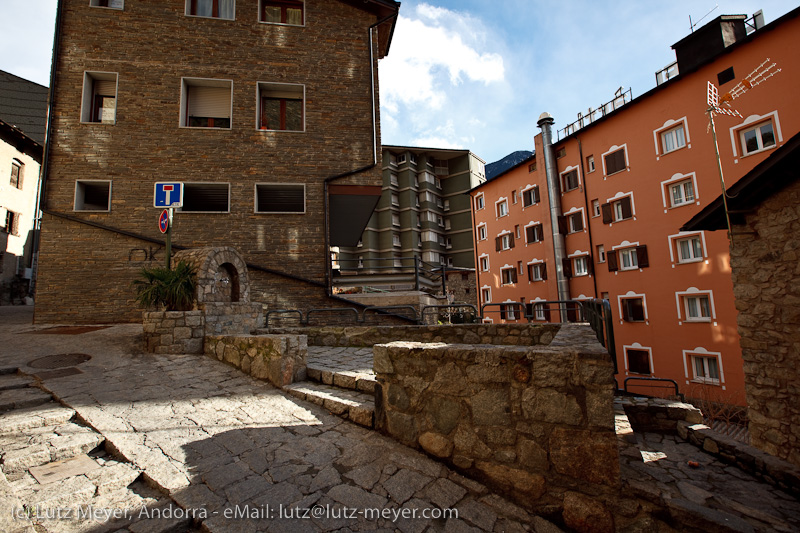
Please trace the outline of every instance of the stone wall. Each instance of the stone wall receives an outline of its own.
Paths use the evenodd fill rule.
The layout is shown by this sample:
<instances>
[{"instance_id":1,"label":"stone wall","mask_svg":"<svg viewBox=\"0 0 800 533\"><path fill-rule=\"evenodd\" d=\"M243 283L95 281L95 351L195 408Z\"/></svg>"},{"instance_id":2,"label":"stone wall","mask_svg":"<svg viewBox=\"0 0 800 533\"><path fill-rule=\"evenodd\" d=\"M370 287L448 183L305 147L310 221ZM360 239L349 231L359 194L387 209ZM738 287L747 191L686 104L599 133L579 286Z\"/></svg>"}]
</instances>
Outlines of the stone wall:
<instances>
[{"instance_id":1,"label":"stone wall","mask_svg":"<svg viewBox=\"0 0 800 533\"><path fill-rule=\"evenodd\" d=\"M415 326L373 326L327 327L271 328L263 332L274 334L307 334L309 346L356 346L365 347L395 341L403 341L429 343L478 344L524 346L549 345L561 326L557 324L464 324L458 325Z\"/></svg>"},{"instance_id":2,"label":"stone wall","mask_svg":"<svg viewBox=\"0 0 800 533\"><path fill-rule=\"evenodd\" d=\"M555 340L548 346L501 346L397 342L374 346L374 364L378 385L376 391L376 428L410 446L419 448L514 499L524 507L540 509L562 504L565 490L574 490L608 494L616 490L619 480L619 463L612 405L614 392L613 365L607 352L600 346L588 326L563 326Z\"/></svg>"},{"instance_id":3,"label":"stone wall","mask_svg":"<svg viewBox=\"0 0 800 533\"><path fill-rule=\"evenodd\" d=\"M268 335L264 336L231 335L227 336L207 336L205 343L205 354L227 363L256 378L266 380L279 388L298 381L304 381L306 377L307 339L301 335Z\"/></svg>"},{"instance_id":4,"label":"stone wall","mask_svg":"<svg viewBox=\"0 0 800 533\"><path fill-rule=\"evenodd\" d=\"M162 311L146 312L142 313L143 327L144 348L147 353L169 354L202 353L205 333L205 315L203 311L196 310L192 311Z\"/></svg>"},{"instance_id":5,"label":"stone wall","mask_svg":"<svg viewBox=\"0 0 800 533\"><path fill-rule=\"evenodd\" d=\"M746 216L747 227L734 227L735 239L730 251L739 330L744 366L751 445L800 466L800 353L797 348L800 341L800 228L800 182L796 182L785 190L763 202L754 214Z\"/></svg>"}]
</instances>

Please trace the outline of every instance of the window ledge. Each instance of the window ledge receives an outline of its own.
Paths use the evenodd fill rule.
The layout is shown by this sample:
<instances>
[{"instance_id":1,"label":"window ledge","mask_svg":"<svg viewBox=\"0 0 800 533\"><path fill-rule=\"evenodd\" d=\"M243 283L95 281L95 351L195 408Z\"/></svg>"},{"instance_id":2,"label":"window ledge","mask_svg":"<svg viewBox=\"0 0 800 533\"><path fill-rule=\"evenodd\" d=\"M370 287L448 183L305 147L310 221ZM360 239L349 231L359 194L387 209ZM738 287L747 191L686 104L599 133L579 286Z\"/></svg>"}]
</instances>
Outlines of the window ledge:
<instances>
[{"instance_id":1,"label":"window ledge","mask_svg":"<svg viewBox=\"0 0 800 533\"><path fill-rule=\"evenodd\" d=\"M685 264L698 263L702 262L706 259L704 258L698 258L694 259L682 260L678 259L677 264Z\"/></svg>"},{"instance_id":2,"label":"window ledge","mask_svg":"<svg viewBox=\"0 0 800 533\"><path fill-rule=\"evenodd\" d=\"M696 378L689 380L693 383L703 384L708 385L720 386L721 384L719 380L709 379Z\"/></svg>"},{"instance_id":3,"label":"window ledge","mask_svg":"<svg viewBox=\"0 0 800 533\"><path fill-rule=\"evenodd\" d=\"M682 321L685 323L703 323L708 324L712 322L712 318L687 318Z\"/></svg>"},{"instance_id":4,"label":"window ledge","mask_svg":"<svg viewBox=\"0 0 800 533\"><path fill-rule=\"evenodd\" d=\"M774 144L774 145L744 154L742 154L741 159L762 153L777 148L777 144Z\"/></svg>"},{"instance_id":5,"label":"window ledge","mask_svg":"<svg viewBox=\"0 0 800 533\"><path fill-rule=\"evenodd\" d=\"M231 131L234 129L231 127L224 128L220 127L194 126L188 126L180 125L179 128L189 130L198 130L221 131Z\"/></svg>"},{"instance_id":6,"label":"window ledge","mask_svg":"<svg viewBox=\"0 0 800 533\"><path fill-rule=\"evenodd\" d=\"M628 171L628 169L627 167L623 169L613 173L607 174L606 173L605 177L608 177Z\"/></svg>"},{"instance_id":7,"label":"window ledge","mask_svg":"<svg viewBox=\"0 0 800 533\"><path fill-rule=\"evenodd\" d=\"M306 27L306 24L299 25L297 24L281 23L258 20L259 24L263 24L279 26L293 27L302 28Z\"/></svg>"}]
</instances>

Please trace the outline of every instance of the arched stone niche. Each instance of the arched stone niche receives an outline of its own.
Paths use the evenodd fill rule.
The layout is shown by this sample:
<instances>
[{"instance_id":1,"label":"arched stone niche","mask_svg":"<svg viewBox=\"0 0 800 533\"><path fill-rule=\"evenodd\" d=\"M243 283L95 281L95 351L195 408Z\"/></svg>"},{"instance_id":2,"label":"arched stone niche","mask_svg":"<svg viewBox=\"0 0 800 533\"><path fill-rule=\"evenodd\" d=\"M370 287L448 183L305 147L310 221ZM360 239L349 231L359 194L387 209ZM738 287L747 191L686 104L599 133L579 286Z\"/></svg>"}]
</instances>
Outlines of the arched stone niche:
<instances>
[{"instance_id":1,"label":"arched stone niche","mask_svg":"<svg viewBox=\"0 0 800 533\"><path fill-rule=\"evenodd\" d=\"M197 273L197 289L196 296L198 305L209 303L245 303L250 301L250 286L246 263L238 251L230 247L214 247L184 250L177 252L172 259L176 263L182 260L196 267Z\"/></svg>"}]
</instances>

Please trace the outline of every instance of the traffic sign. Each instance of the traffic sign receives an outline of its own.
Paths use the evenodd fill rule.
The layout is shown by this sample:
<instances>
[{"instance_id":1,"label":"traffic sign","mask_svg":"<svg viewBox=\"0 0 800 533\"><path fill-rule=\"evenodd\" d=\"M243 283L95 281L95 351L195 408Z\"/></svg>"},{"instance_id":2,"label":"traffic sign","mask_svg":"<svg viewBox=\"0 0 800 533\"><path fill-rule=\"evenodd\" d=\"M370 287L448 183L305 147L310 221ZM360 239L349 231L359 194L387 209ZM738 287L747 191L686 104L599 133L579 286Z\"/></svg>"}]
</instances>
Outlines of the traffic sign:
<instances>
[{"instance_id":1,"label":"traffic sign","mask_svg":"<svg viewBox=\"0 0 800 533\"><path fill-rule=\"evenodd\" d=\"M166 233L169 228L169 211L165 208L161 213L159 217L159 228L162 233Z\"/></svg>"},{"instance_id":2,"label":"traffic sign","mask_svg":"<svg viewBox=\"0 0 800 533\"><path fill-rule=\"evenodd\" d=\"M183 203L183 191L184 193L183 183L179 182L155 182L154 201L154 207L160 207L164 208L175 207L182 207Z\"/></svg>"}]
</instances>

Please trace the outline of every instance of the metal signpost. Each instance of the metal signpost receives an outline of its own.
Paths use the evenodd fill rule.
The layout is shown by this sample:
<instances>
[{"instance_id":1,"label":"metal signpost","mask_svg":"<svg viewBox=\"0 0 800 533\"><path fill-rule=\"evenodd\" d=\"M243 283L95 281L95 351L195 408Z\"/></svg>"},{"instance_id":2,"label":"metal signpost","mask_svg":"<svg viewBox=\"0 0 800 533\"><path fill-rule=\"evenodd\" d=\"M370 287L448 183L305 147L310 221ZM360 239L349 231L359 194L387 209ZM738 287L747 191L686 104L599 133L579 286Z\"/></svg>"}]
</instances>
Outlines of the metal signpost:
<instances>
[{"instance_id":1,"label":"metal signpost","mask_svg":"<svg viewBox=\"0 0 800 533\"><path fill-rule=\"evenodd\" d=\"M171 269L171 231L174 208L183 206L183 194L184 190L183 183L179 182L156 182L154 192L154 207L158 207L165 208L160 215L159 220L159 228L162 233L166 233L166 265L167 269Z\"/></svg>"}]
</instances>

